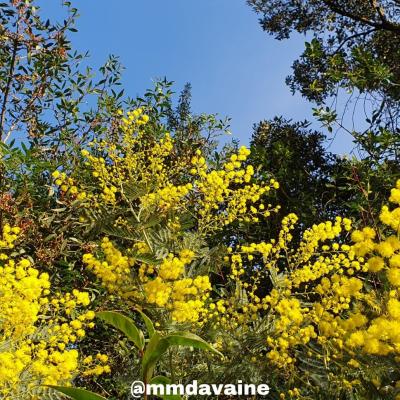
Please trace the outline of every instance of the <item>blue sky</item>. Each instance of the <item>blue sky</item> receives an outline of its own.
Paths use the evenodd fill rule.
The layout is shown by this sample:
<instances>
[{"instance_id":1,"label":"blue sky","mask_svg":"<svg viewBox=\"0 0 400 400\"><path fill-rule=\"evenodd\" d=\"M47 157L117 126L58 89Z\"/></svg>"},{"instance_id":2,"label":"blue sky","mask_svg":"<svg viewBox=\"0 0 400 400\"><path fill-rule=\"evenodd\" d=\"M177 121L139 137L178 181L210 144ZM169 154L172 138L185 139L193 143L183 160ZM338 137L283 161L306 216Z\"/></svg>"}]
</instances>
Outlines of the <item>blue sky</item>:
<instances>
[{"instance_id":1,"label":"blue sky","mask_svg":"<svg viewBox=\"0 0 400 400\"><path fill-rule=\"evenodd\" d=\"M232 118L231 129L233 136L246 145L251 137L253 123L279 115L296 120L312 119L312 106L298 95L293 96L284 81L290 70L291 63L302 51L305 39L299 36L280 43L264 33L258 23L258 18L244 0L113 0L73 0L73 4L80 10L80 17L77 25L78 31L72 37L75 48L81 51L89 50L91 57L91 65L96 68L104 62L109 54L119 55L125 69L123 81L125 90L131 97L141 94L153 85L153 80L164 76L175 82L175 91L179 92L187 81L192 84L193 112L218 113L221 117L228 116ZM53 18L63 19L60 0L41 0L42 11ZM328 149L341 153L351 150L351 142L340 134Z\"/></svg>"}]
</instances>

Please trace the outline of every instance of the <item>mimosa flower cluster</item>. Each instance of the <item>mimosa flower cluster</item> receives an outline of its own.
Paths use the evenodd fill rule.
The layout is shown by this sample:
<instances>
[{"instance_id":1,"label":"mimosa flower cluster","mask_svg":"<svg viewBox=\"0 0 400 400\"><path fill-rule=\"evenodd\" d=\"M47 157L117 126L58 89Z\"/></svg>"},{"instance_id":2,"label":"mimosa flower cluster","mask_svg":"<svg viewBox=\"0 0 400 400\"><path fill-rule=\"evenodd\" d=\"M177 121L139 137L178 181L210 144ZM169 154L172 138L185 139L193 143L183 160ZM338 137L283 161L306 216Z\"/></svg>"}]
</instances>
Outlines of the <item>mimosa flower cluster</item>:
<instances>
[{"instance_id":1,"label":"mimosa flower cluster","mask_svg":"<svg viewBox=\"0 0 400 400\"><path fill-rule=\"evenodd\" d=\"M225 306L224 312L216 313L215 323L230 331L249 329L253 321L260 321L265 315L272 324L266 341L267 359L281 369L294 371L304 359L318 359L326 365L341 369L332 379L340 387L351 387L361 385L361 379L348 380L349 376L357 377L366 357L393 357L396 363L400 358L400 183L399 179L389 199L396 207L384 206L380 215L382 227L379 231L370 227L354 230L349 219L337 217L334 223L328 222L315 225L304 232L302 240L296 249L291 246L292 237L291 233L298 219L293 213L283 219L281 231L277 240L228 248L230 255L224 258L231 266L230 278L240 290L236 290L233 296L221 300ZM270 279L274 287L267 296L259 296L258 291L260 279Z\"/></svg>"},{"instance_id":2,"label":"mimosa flower cluster","mask_svg":"<svg viewBox=\"0 0 400 400\"><path fill-rule=\"evenodd\" d=\"M265 202L265 196L273 189L279 188L279 184L273 179L266 183L256 183L254 167L250 165L244 166L250 152L245 146L241 147L236 154L232 154L219 170L210 168L201 151L197 149L190 160L176 155L174 139L165 131L159 139L155 139L145 128L151 122L142 108L130 112L121 120L120 127L121 135L117 138L99 138L90 143L89 148L81 151L85 161L82 168L69 176L57 170L53 173L54 183L60 187L62 191L82 201L82 206L91 209L106 206L129 206L132 210L132 200L140 200L134 204L134 218L156 212L167 217L171 211L183 213L190 210L196 219L200 233L212 232L235 222L257 222L280 209ZM93 181L93 186L89 186L89 181ZM188 172L188 160L191 166ZM132 199L132 190L135 194Z\"/></svg>"},{"instance_id":3,"label":"mimosa flower cluster","mask_svg":"<svg viewBox=\"0 0 400 400\"><path fill-rule=\"evenodd\" d=\"M190 325L194 331L207 325L216 331L215 344L222 351L231 351L233 341L240 343L256 336L260 339L259 352L250 354L252 363L271 366L285 376L298 376L308 362L321 364L328 383L347 390L362 386L365 360L372 357L377 363L398 362L400 355L400 238L400 182L393 188L389 201L396 206L384 205L379 217L380 223L373 227L355 227L350 219L339 216L306 229L302 227L302 236L294 240L295 227L302 223L294 213L283 216L278 237L257 242L249 242L240 234L224 238L225 245L219 244L218 263L206 258L208 244L230 227L256 226L281 208L267 202L268 194L280 186L274 179L262 180L248 162L249 150L241 146L214 169L200 149L180 155L172 136L165 130L154 136L152 121L142 108L126 113L120 112L119 136L98 137L82 153L82 164L68 175L58 171L53 173L54 184L60 186L61 196L79 201L77 209L85 215L94 210L104 211L107 218L116 217L107 225L106 235L99 244L92 243L81 261L113 296L113 301L120 301L135 308L148 309L165 323ZM301 397L309 389L294 387L280 397ZM198 271L206 262L213 265L208 270L218 271L217 285L212 286L214 275ZM91 371L102 368L94 366Z\"/></svg>"},{"instance_id":4,"label":"mimosa flower cluster","mask_svg":"<svg viewBox=\"0 0 400 400\"><path fill-rule=\"evenodd\" d=\"M180 252L178 257L171 254L162 262L158 269L156 278L150 280L146 277L146 282L143 286L147 302L153 303L160 307L165 307L171 311L171 316L173 321L182 322L198 322L207 311L205 306L205 302L209 296L211 285L208 276L198 276L193 279L187 276L185 267L190 264L195 255L192 251L185 249Z\"/></svg>"},{"instance_id":5,"label":"mimosa flower cluster","mask_svg":"<svg viewBox=\"0 0 400 400\"><path fill-rule=\"evenodd\" d=\"M75 290L71 293L51 293L50 276L34 267L31 259L17 256L12 251L20 234L20 228L6 224L3 228L0 244L0 383L0 397L5 400L10 399L30 400L40 398L46 390L42 385L70 384L80 370L79 353L75 345L86 335L86 330L94 327L93 320L95 316L94 311L85 311L90 302L88 293Z\"/></svg>"},{"instance_id":6,"label":"mimosa flower cluster","mask_svg":"<svg viewBox=\"0 0 400 400\"><path fill-rule=\"evenodd\" d=\"M136 263L133 256L129 257L122 254L108 238L104 238L101 245L102 253L98 255L104 259L99 258L89 252L83 256L83 261L87 266L101 281L104 286L112 293L118 294L125 299L129 299L134 302L146 305L155 305L170 313L172 321L183 322L198 322L202 315L206 313L205 304L211 290L211 286L208 276L199 276L192 278L187 276L187 267L192 261L195 256L193 251L186 249L181 250L177 256L171 253L157 266L141 263ZM146 250L141 242L139 248Z\"/></svg>"},{"instance_id":7,"label":"mimosa flower cluster","mask_svg":"<svg viewBox=\"0 0 400 400\"><path fill-rule=\"evenodd\" d=\"M102 251L103 258L99 259L91 253L84 254L83 259L84 264L91 270L107 289L111 292L116 292L122 295L124 293L131 291L134 284L132 278L131 269L135 262L133 258L123 255L106 236L102 241L100 246Z\"/></svg>"},{"instance_id":8,"label":"mimosa flower cluster","mask_svg":"<svg viewBox=\"0 0 400 400\"><path fill-rule=\"evenodd\" d=\"M204 238L232 223L257 223L280 209L266 202L265 198L271 190L279 188L279 184L273 179L263 182L256 180L254 167L245 163L251 151L243 147L229 157L220 169L211 168L200 150L196 150L190 159L177 156L174 140L167 131L157 139L147 129L151 121L143 109L139 108L130 112L126 116L121 112L120 137L99 138L82 151L83 160L82 169L71 173L71 178L57 171L53 174L56 186L70 180L77 185L77 191L83 210L105 209L121 210L121 214L114 220L114 226L123 226L131 237L137 237L126 251L120 250L107 236L101 241L99 254L88 253L83 256L83 262L110 292L147 304L154 305L168 311L173 321L202 323L213 309L209 310L206 305L211 289L209 277L192 272L188 275L189 266L196 253L188 247L178 242L185 239L181 232L180 216L189 214L194 221L197 234ZM154 255L146 237L141 236L133 227L152 215L157 215L176 236L176 242L166 255L156 255L157 263L136 262L134 256L136 243L146 243L148 257Z\"/></svg>"}]
</instances>

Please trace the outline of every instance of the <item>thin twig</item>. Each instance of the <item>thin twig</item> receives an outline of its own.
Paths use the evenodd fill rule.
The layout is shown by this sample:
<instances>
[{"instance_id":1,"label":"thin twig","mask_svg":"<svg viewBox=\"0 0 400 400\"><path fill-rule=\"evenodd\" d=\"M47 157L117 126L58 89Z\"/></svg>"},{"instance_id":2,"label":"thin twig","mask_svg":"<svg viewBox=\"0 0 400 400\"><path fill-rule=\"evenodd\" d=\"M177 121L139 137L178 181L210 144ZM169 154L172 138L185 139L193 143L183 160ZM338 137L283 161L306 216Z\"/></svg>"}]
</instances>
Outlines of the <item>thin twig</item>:
<instances>
[{"instance_id":1,"label":"thin twig","mask_svg":"<svg viewBox=\"0 0 400 400\"><path fill-rule=\"evenodd\" d=\"M18 47L18 39L16 38L15 37L14 42L12 56L8 75L6 87L4 92L4 96L2 106L0 117L0 141L2 141L3 134L4 130L5 117L6 115L7 103L10 90L15 66L16 58Z\"/></svg>"}]
</instances>

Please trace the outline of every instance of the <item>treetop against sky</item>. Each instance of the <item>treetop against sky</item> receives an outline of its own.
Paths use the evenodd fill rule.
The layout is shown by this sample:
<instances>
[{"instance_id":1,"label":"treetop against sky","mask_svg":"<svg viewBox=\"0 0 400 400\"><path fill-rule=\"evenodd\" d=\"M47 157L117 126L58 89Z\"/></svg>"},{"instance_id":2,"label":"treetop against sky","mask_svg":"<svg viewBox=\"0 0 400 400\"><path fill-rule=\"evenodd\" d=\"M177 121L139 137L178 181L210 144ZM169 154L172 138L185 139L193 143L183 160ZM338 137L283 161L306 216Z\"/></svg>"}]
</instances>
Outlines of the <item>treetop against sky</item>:
<instances>
[{"instance_id":1,"label":"treetop against sky","mask_svg":"<svg viewBox=\"0 0 400 400\"><path fill-rule=\"evenodd\" d=\"M199 2L188 2L183 0L134 2L127 0L119 1L111 6L106 0L98 0L95 7L92 1L75 0L74 4L79 10L80 17L77 23L78 32L72 35L74 46L81 51L90 51L90 64L94 67L102 65L109 54L118 55L126 68L123 79L124 87L131 96L140 95L151 85L153 80L164 76L176 82L175 90L180 91L186 82L192 83L194 112L218 113L232 118L231 129L234 137L247 144L250 138L253 124L263 119L268 119L278 115L297 120L313 119L311 105L298 94L292 95L285 83L286 76L290 74L292 61L303 51L305 37L296 35L288 41L279 42L267 36L258 25L257 16L243 0L207 0ZM64 16L60 1L39 0L43 13L54 19L60 19ZM338 153L349 152L352 148L351 139L343 132L330 146L330 150ZM315 127L321 126L317 121Z\"/></svg>"}]
</instances>

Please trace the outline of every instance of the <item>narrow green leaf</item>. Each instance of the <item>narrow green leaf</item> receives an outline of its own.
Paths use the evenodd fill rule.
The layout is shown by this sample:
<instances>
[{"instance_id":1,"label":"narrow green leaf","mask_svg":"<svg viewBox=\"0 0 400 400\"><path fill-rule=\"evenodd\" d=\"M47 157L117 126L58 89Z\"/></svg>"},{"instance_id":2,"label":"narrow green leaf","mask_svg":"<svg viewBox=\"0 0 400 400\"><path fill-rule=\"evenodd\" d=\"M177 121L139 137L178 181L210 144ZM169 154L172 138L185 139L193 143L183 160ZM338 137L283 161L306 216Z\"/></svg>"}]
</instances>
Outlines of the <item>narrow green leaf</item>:
<instances>
[{"instance_id":1,"label":"narrow green leaf","mask_svg":"<svg viewBox=\"0 0 400 400\"><path fill-rule=\"evenodd\" d=\"M97 312L96 316L105 322L111 325L125 334L128 339L133 342L138 349L142 350L144 347L144 336L142 331L136 327L132 319L129 318L120 313L116 312L108 311L103 312Z\"/></svg>"},{"instance_id":2,"label":"narrow green leaf","mask_svg":"<svg viewBox=\"0 0 400 400\"><path fill-rule=\"evenodd\" d=\"M153 324L150 318L144 313L141 310L137 309L136 309L140 314L144 322L150 338L154 335L155 331L154 325Z\"/></svg>"},{"instance_id":3,"label":"narrow green leaf","mask_svg":"<svg viewBox=\"0 0 400 400\"><path fill-rule=\"evenodd\" d=\"M172 346L182 346L191 347L203 350L207 350L219 355L224 356L220 352L215 349L209 344L197 335L187 332L175 332L164 337L162 337L157 333L155 333L149 342L142 362L143 374L148 382L151 377L156 364L167 350Z\"/></svg>"},{"instance_id":4,"label":"narrow green leaf","mask_svg":"<svg viewBox=\"0 0 400 400\"><path fill-rule=\"evenodd\" d=\"M219 355L222 357L224 355L221 353L200 337L196 335L189 332L175 332L168 335L162 339L168 342L169 346L176 345L181 346L192 347L203 350L207 350Z\"/></svg>"},{"instance_id":5,"label":"narrow green leaf","mask_svg":"<svg viewBox=\"0 0 400 400\"><path fill-rule=\"evenodd\" d=\"M149 382L150 378L152 377L155 365L158 360L166 350L167 348L163 351L162 347L158 347L159 343L161 339L161 335L157 332L155 332L150 340L147 345L142 361L142 365L143 381ZM164 343L164 347L168 344Z\"/></svg>"},{"instance_id":6,"label":"narrow green leaf","mask_svg":"<svg viewBox=\"0 0 400 400\"><path fill-rule=\"evenodd\" d=\"M99 395L89 391L82 389L67 387L49 385L46 387L49 387L61 393L62 393L75 400L107 400L107 399Z\"/></svg>"}]
</instances>

